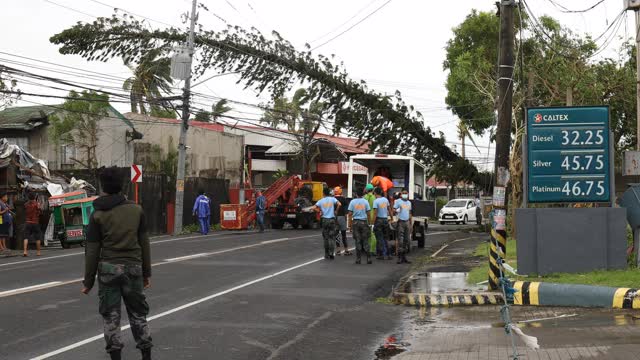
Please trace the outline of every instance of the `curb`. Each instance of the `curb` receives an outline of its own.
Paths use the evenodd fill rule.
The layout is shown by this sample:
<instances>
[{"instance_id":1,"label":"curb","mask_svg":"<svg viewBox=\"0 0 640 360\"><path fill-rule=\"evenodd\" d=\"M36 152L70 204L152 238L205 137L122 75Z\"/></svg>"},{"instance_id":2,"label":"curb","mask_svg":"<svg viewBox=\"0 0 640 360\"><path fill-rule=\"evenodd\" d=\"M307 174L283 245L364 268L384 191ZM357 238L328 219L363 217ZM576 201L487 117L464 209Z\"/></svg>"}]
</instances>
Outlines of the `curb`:
<instances>
[{"instance_id":1,"label":"curb","mask_svg":"<svg viewBox=\"0 0 640 360\"><path fill-rule=\"evenodd\" d=\"M638 289L626 288L619 288L589 285L563 284L536 282L531 282L515 281L512 286L517 290L514 296L514 305L551 306L588 307L620 309L640 309L640 294L636 295Z\"/></svg>"},{"instance_id":2,"label":"curb","mask_svg":"<svg viewBox=\"0 0 640 360\"><path fill-rule=\"evenodd\" d=\"M393 293L393 300L395 304L400 305L419 307L443 307L464 306L487 305L500 305L504 303L503 296L497 293L488 293L462 294L427 294L405 293Z\"/></svg>"}]
</instances>

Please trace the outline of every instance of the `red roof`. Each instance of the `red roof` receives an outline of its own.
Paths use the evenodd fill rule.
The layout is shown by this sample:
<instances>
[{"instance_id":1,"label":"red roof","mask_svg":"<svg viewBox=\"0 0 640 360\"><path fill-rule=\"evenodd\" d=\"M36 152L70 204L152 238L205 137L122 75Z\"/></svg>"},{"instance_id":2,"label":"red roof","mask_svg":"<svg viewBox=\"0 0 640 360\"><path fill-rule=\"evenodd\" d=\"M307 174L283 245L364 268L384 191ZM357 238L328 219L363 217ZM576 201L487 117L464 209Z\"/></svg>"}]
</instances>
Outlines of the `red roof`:
<instances>
[{"instance_id":1,"label":"red roof","mask_svg":"<svg viewBox=\"0 0 640 360\"><path fill-rule=\"evenodd\" d=\"M53 199L64 198L72 196L81 195L87 193L83 190L77 190L79 191L75 191L58 195L52 196L48 199Z\"/></svg>"},{"instance_id":2,"label":"red roof","mask_svg":"<svg viewBox=\"0 0 640 360\"><path fill-rule=\"evenodd\" d=\"M81 203L92 202L98 198L99 197L95 196L94 197L79 199L78 199L67 201L64 202L63 205L67 205Z\"/></svg>"}]
</instances>

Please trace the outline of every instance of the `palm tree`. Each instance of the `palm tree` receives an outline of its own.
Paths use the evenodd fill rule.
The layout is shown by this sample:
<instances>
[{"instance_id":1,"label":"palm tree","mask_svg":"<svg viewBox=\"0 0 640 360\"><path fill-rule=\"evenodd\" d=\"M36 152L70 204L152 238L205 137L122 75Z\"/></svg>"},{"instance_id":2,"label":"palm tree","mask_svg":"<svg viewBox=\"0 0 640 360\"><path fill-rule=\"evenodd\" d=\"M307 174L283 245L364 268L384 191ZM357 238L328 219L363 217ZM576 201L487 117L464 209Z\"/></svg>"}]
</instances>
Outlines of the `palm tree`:
<instances>
[{"instance_id":1,"label":"palm tree","mask_svg":"<svg viewBox=\"0 0 640 360\"><path fill-rule=\"evenodd\" d=\"M323 122L322 117L325 107L323 103L316 101L311 101L310 97L306 90L301 88L296 91L291 100L284 97L276 98L273 103L272 110L267 110L260 121L268 124L274 128L284 125L287 129L295 138L296 144L300 151L303 165L303 177L306 179L311 179L311 168L310 166L315 158L320 155L320 149L316 141L315 136Z\"/></svg>"},{"instance_id":2,"label":"palm tree","mask_svg":"<svg viewBox=\"0 0 640 360\"><path fill-rule=\"evenodd\" d=\"M230 106L227 106L228 101L225 99L221 99L214 105L212 107L211 117L214 123L217 123L217 121L220 117L224 117L224 113L225 114L230 111L233 110Z\"/></svg>"},{"instance_id":3,"label":"palm tree","mask_svg":"<svg viewBox=\"0 0 640 360\"><path fill-rule=\"evenodd\" d=\"M466 124L461 120L460 120L457 126L458 132L458 136L461 142L461 156L464 160L465 158L465 139L468 137L471 141L474 146L478 151L480 154L480 151L473 138Z\"/></svg>"},{"instance_id":4,"label":"palm tree","mask_svg":"<svg viewBox=\"0 0 640 360\"><path fill-rule=\"evenodd\" d=\"M123 89L130 92L131 112L146 114L147 110L146 104L157 98L162 97L162 93L170 93L172 84L170 59L166 57L157 58L162 54L162 49L154 49L142 56L138 65L135 67L129 64L125 64L133 71L133 76L127 79L123 85Z\"/></svg>"}]
</instances>

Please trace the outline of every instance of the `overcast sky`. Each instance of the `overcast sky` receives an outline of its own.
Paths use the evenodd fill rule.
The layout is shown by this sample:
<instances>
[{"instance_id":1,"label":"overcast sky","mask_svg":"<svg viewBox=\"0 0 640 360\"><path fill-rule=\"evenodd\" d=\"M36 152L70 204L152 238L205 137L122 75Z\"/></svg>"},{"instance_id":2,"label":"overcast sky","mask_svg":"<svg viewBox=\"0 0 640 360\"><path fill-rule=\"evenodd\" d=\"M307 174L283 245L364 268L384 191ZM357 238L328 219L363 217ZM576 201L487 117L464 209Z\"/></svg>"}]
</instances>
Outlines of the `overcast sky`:
<instances>
[{"instance_id":1,"label":"overcast sky","mask_svg":"<svg viewBox=\"0 0 640 360\"><path fill-rule=\"evenodd\" d=\"M199 21L206 28L223 29L225 23L257 28L266 34L276 30L300 49L307 41L314 47L330 39L366 17L376 9L381 8L361 23L315 51L326 55L335 54L337 61L343 61L348 72L353 78L366 80L371 87L382 92L392 93L397 89L401 91L406 101L422 111L429 126L435 131L443 131L451 147L458 143L455 125L457 120L446 108L444 84L447 76L442 67L446 43L452 35L451 29L463 21L472 9L495 11L494 1L467 0L449 1L405 0L326 0L320 1L298 0L202 0L211 12L201 11ZM111 16L114 6L153 20L148 23L155 28L167 27L164 23L182 27L181 15L190 9L191 0L2 0L3 10L0 14L0 51L7 53L93 71L115 77L104 86L120 86L118 78L126 79L131 73L117 58L107 63L88 62L77 56L64 56L58 53L58 48L48 42L49 37L80 21L92 21L95 16ZM590 33L596 36L603 32L622 10L622 0L607 0L595 9L584 14L563 14L548 0L528 0L529 4L536 17L545 14L553 16L578 33ZM266 96L256 97L256 93L235 84L232 75L212 79L194 88L197 92L255 104L269 101ZM493 144L489 145L488 137L478 137L477 142L481 153L471 146L467 146L467 155L481 167L493 160ZM598 1L595 0L554 0L570 9L583 9ZM22 83L21 90L47 94L64 95L63 91L32 86ZM626 25L619 28L618 36L633 36L633 14L629 13ZM61 100L26 97L19 105L32 105L36 103L56 104ZM0 54L0 62L19 61L50 68L54 66ZM53 74L45 69L30 68L34 72L79 81L84 80L61 74ZM619 43L613 43L604 56L616 56ZM240 109L248 117L257 117L246 113L258 113L256 108ZM128 104L113 104L121 112L129 111ZM200 80L205 79L212 74L204 75Z\"/></svg>"}]
</instances>

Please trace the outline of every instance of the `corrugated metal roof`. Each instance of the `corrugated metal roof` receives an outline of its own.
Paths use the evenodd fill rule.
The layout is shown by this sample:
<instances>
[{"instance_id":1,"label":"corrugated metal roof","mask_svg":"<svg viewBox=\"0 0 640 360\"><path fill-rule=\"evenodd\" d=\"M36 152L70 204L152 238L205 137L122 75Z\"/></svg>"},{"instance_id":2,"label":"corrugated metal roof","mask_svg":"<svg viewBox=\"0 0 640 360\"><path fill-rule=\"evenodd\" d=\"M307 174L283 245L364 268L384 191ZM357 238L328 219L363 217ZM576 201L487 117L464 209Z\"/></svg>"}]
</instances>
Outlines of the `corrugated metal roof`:
<instances>
[{"instance_id":1,"label":"corrugated metal roof","mask_svg":"<svg viewBox=\"0 0 640 360\"><path fill-rule=\"evenodd\" d=\"M57 111L57 109L53 106L40 105L36 106L29 106L8 108L0 112L0 129L7 129L30 130L39 126L48 124L48 116Z\"/></svg>"}]
</instances>

